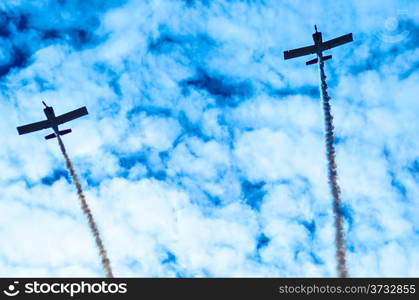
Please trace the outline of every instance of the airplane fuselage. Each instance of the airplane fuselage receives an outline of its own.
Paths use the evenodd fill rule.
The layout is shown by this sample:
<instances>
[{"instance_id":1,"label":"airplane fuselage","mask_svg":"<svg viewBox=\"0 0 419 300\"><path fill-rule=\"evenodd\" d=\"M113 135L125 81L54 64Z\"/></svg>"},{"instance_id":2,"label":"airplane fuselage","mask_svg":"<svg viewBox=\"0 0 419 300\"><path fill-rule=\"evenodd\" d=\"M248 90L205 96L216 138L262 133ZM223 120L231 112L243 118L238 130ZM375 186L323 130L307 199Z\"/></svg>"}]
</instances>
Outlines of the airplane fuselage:
<instances>
[{"instance_id":1,"label":"airplane fuselage","mask_svg":"<svg viewBox=\"0 0 419 300\"><path fill-rule=\"evenodd\" d=\"M47 119L50 123L50 125L54 132L58 135L59 133L59 131L56 118L54 111L52 107L46 106L46 108L44 110L45 116L46 114Z\"/></svg>"},{"instance_id":2,"label":"airplane fuselage","mask_svg":"<svg viewBox=\"0 0 419 300\"><path fill-rule=\"evenodd\" d=\"M321 32L317 32L317 28L316 31L313 35L312 34L313 38L314 44L316 48L317 51L316 52L319 58L321 58L323 57L322 52L323 54L322 43L323 43L322 38L322 34Z\"/></svg>"}]
</instances>

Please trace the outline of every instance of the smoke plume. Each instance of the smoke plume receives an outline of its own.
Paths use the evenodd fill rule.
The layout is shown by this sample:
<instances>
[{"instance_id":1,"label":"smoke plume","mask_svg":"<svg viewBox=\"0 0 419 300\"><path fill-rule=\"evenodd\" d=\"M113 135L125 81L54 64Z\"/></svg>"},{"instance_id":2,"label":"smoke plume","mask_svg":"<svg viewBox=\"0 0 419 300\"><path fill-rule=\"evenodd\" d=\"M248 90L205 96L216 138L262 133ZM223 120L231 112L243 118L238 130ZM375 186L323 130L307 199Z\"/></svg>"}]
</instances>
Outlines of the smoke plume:
<instances>
[{"instance_id":1,"label":"smoke plume","mask_svg":"<svg viewBox=\"0 0 419 300\"><path fill-rule=\"evenodd\" d=\"M325 122L326 153L328 161L328 179L333 199L333 209L335 220L335 225L336 229L335 233L336 251L337 265L339 277L348 277L348 273L346 265L346 253L343 226L343 216L341 206L340 189L337 180L337 168L335 160L335 155L333 127L333 118L331 114L331 107L329 102L330 98L327 92L326 76L324 70L324 63L320 58L319 68L320 66L321 89Z\"/></svg>"},{"instance_id":2,"label":"smoke plume","mask_svg":"<svg viewBox=\"0 0 419 300\"><path fill-rule=\"evenodd\" d=\"M76 174L72 163L68 155L65 147L60 137L61 136L57 136L58 142L65 159L67 167L70 173L77 190L77 192L83 212L87 216L90 229L94 237L99 250L99 252L102 264L107 277L112 278L113 276L109 258L107 256L107 252L105 248L99 232L98 228L94 219L91 211L88 205L80 183Z\"/></svg>"}]
</instances>

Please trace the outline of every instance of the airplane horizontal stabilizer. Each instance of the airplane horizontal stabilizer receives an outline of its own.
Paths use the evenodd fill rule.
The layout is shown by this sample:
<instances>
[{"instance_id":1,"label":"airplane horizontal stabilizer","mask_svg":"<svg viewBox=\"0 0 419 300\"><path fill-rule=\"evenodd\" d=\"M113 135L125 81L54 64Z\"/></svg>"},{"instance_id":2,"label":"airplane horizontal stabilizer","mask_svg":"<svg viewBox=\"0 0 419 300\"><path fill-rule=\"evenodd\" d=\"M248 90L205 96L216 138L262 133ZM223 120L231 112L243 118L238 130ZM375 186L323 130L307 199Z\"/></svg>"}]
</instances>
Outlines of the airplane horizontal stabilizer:
<instances>
[{"instance_id":1,"label":"airplane horizontal stabilizer","mask_svg":"<svg viewBox=\"0 0 419 300\"><path fill-rule=\"evenodd\" d=\"M306 65L316 64L318 62L318 58L316 58L312 60L306 62Z\"/></svg>"},{"instance_id":2,"label":"airplane horizontal stabilizer","mask_svg":"<svg viewBox=\"0 0 419 300\"><path fill-rule=\"evenodd\" d=\"M50 134L46 136L45 137L46 140L54 138L56 138L56 134L55 133L51 133L53 134Z\"/></svg>"},{"instance_id":3,"label":"airplane horizontal stabilizer","mask_svg":"<svg viewBox=\"0 0 419 300\"><path fill-rule=\"evenodd\" d=\"M72 132L72 130L70 129L64 129L66 130L59 131L60 136L61 135L64 135Z\"/></svg>"},{"instance_id":4,"label":"airplane horizontal stabilizer","mask_svg":"<svg viewBox=\"0 0 419 300\"><path fill-rule=\"evenodd\" d=\"M324 61L328 60L332 58L332 55L327 55L323 57L323 61Z\"/></svg>"}]
</instances>

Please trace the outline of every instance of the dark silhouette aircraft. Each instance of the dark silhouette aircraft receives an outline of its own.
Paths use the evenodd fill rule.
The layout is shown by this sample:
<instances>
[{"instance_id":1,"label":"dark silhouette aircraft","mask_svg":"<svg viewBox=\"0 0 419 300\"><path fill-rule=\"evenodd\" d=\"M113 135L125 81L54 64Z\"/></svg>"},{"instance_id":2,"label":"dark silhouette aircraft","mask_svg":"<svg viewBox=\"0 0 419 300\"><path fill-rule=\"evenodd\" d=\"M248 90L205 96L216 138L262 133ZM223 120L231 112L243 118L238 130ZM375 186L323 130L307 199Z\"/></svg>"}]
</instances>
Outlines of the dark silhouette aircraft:
<instances>
[{"instance_id":1,"label":"dark silhouette aircraft","mask_svg":"<svg viewBox=\"0 0 419 300\"><path fill-rule=\"evenodd\" d=\"M45 139L50 139L55 138L59 135L64 135L69 133L73 130L69 129L59 131L58 126L62 124L72 120L83 116L88 114L87 108L83 107L58 116L56 116L52 107L46 105L44 101L42 102L45 106L44 112L47 118L47 120L42 121L22 126L17 127L18 132L20 135L40 130L50 128L55 132L46 136L45 135Z\"/></svg>"},{"instance_id":2,"label":"dark silhouette aircraft","mask_svg":"<svg viewBox=\"0 0 419 300\"><path fill-rule=\"evenodd\" d=\"M331 40L324 42L322 40L322 33L317 31L317 27L315 24L315 33L311 36L313 36L314 45L295 49L293 50L284 51L284 59L289 59L293 58L307 55L312 54L317 54L317 58L311 60L306 62L306 65L316 64L320 58L321 62L332 58L332 56L330 55L323 56L323 51L348 43L353 41L352 33L347 34Z\"/></svg>"}]
</instances>

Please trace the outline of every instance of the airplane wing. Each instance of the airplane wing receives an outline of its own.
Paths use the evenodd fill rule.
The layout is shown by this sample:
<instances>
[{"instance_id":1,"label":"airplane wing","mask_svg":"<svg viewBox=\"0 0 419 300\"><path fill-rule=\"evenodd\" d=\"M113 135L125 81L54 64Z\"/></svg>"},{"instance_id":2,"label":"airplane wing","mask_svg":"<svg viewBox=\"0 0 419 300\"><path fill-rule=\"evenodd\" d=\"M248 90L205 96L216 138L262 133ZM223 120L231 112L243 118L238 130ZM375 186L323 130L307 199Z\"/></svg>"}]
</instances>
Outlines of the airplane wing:
<instances>
[{"instance_id":1,"label":"airplane wing","mask_svg":"<svg viewBox=\"0 0 419 300\"><path fill-rule=\"evenodd\" d=\"M50 125L49 121L45 120L43 121L42 121L26 125L18 127L17 128L19 135L20 135L36 131L48 128L50 127Z\"/></svg>"},{"instance_id":2,"label":"airplane wing","mask_svg":"<svg viewBox=\"0 0 419 300\"><path fill-rule=\"evenodd\" d=\"M86 107L82 107L80 108L67 113L61 115L56 117L56 118L58 125L72 120L83 116L88 114L87 108Z\"/></svg>"},{"instance_id":3,"label":"airplane wing","mask_svg":"<svg viewBox=\"0 0 419 300\"><path fill-rule=\"evenodd\" d=\"M284 59L288 59L307 55L316 53L316 49L315 46L309 46L305 47L299 48L292 50L284 51Z\"/></svg>"},{"instance_id":4,"label":"airplane wing","mask_svg":"<svg viewBox=\"0 0 419 300\"><path fill-rule=\"evenodd\" d=\"M353 41L353 37L351 32L350 34L347 34L334 39L328 40L330 41L323 42L322 46L322 50L325 50L333 48L339 46L343 44L348 43Z\"/></svg>"}]
</instances>

